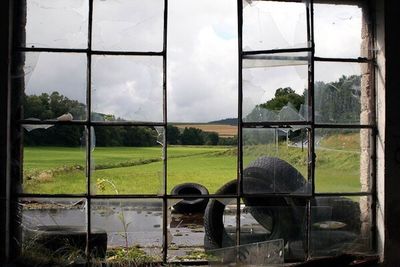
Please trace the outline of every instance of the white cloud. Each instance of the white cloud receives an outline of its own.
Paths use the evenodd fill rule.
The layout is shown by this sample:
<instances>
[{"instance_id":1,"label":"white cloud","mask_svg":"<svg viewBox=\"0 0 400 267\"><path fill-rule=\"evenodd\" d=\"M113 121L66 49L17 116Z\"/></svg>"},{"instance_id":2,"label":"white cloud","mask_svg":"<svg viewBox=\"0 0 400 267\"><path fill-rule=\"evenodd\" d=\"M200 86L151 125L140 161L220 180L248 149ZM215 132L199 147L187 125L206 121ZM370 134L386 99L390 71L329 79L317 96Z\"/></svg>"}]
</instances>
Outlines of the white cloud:
<instances>
[{"instance_id":1,"label":"white cloud","mask_svg":"<svg viewBox=\"0 0 400 267\"><path fill-rule=\"evenodd\" d=\"M236 0L170 0L169 5L167 65L168 119L172 122L204 122L237 116L238 87L237 20ZM162 69L161 58L148 61L143 57L104 57L98 56L93 59L93 106L95 111L135 120L161 121L162 116ZM156 10L160 14L161 0L143 1L133 1L123 0L112 1L95 1L95 21L94 42L97 47L103 49L133 49L145 50L147 44L152 50L158 48L162 32L161 17L152 15ZM244 29L246 33L245 43L256 43L256 49L286 48L304 44L305 36L305 15L302 4L290 5L283 3L275 3L258 10L248 5L244 12L247 19ZM318 53L322 56L358 56L360 47L361 13L357 7L347 6L315 5L315 31ZM28 93L37 94L56 90L72 99L85 103L86 95L86 55L77 56L73 54L60 55L41 53L33 71L29 76ZM67 23L88 10L81 0L75 0L72 12L62 12L46 32L39 26L57 15L46 17L51 10L58 13L59 9L43 9L33 5L27 12L36 12L36 16L28 16L27 36L29 42L43 43L47 46L56 46L60 44L75 44L79 46L86 43L85 39L87 20L85 16L80 17L78 25L74 22L67 30ZM289 72L282 72L277 68L271 68L266 76L256 77L253 81L256 92L245 92L244 110L251 109L250 106L270 99L278 87L291 86L300 94L304 88L304 73L293 67ZM350 64L332 64L328 71L316 63L316 78L326 81L332 81L344 74L348 75L357 73L357 68ZM140 12L132 10L139 4L145 5ZM274 40L268 46L267 40ZM120 8L125 2L126 8ZM255 35L255 40L248 37ZM136 15L144 20L136 19ZM260 34L266 37L260 39ZM121 26L120 30L114 28Z\"/></svg>"}]
</instances>

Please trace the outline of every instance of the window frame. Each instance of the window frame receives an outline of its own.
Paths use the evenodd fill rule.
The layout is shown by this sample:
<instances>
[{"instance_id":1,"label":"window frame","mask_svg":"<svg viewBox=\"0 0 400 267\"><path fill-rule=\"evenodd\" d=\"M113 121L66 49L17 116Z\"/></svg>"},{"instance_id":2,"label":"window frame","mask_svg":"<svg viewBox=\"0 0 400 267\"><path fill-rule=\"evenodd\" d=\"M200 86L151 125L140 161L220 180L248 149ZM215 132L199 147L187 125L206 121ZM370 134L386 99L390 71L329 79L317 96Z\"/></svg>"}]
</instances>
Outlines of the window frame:
<instances>
[{"instance_id":1,"label":"window frame","mask_svg":"<svg viewBox=\"0 0 400 267\"><path fill-rule=\"evenodd\" d=\"M91 51L91 25L93 13L93 0L89 0L89 40L88 49L29 48L18 47L16 51L33 52L48 52L52 53L65 52L84 53L88 55L88 94L87 109L89 113L86 122L50 122L55 124L66 125L84 125L89 128L93 126L164 126L164 144L167 139L166 133L167 121L167 111L166 93L167 89L166 80L167 73L166 69L167 59L166 55L167 47L168 0L164 0L164 36L162 52L131 52ZM105 122L93 122L90 117L91 69L91 55L119 55L140 56L147 55L163 57L163 77L164 123ZM242 52L242 20L241 14L242 8L242 1L238 0L238 29L239 37L238 43L239 51L238 55L239 65L239 86L238 129L238 193L234 195L209 195L205 198L236 198L238 211L240 211L240 199L244 196L242 175L243 165L243 140L242 131L244 127L255 128L272 128L282 126L305 125L309 126L312 133L319 128L333 128L372 129L375 138L377 135L376 124L365 125L331 124L318 124L314 122L314 115L310 121L304 123L292 122L246 123L242 121L242 68L243 56L249 52ZM168 243L167 226L168 200L183 198L180 196L167 194L167 146L164 146L164 195L90 195L90 174L87 175L87 194L61 194L57 195L49 194L31 194L21 193L20 188L16 187L15 179L11 185L11 201L16 203L18 198L26 197L53 198L71 197L76 198L86 198L88 202L87 215L88 241L90 241L91 217L90 200L108 198L112 199L127 198L155 198L163 200L163 247ZM20 97L14 91L11 97L12 103L9 105L11 109L11 131L16 131L16 135L12 135L9 144L14 144L11 148L11 158L21 158L21 147L14 145L20 143L21 129L21 124L48 124L50 121L33 121L21 119L21 110L14 107L19 106ZM316 196L371 196L375 199L375 186L376 180L374 171L373 172L371 192L347 193L315 193L315 156L313 134L311 134L310 147L312 191L311 195L307 195L308 203L307 207L308 215L311 209L310 199ZM375 57L367 59L363 58L319 58L314 56L314 46L312 30L310 36L312 46L305 50L311 52L311 76L314 77L314 61L328 62L349 62L368 63L373 67ZM11 170L11 177L18 177L22 179L20 166L12 165ZM299 49L283 49L279 50L261 51L265 53L288 52L299 52ZM312 113L314 113L313 104L313 78L309 82ZM87 159L90 159L90 153L91 131L88 131ZM167 249L163 249L163 261L167 263ZM237 216L237 232L240 232L240 216ZM265 194L255 197L274 196L279 196L279 194ZM376 156L374 152L374 166L373 170L376 169ZM18 13L14 13L14 19L18 22ZM240 233L235 241L240 245ZM311 0L309 10L312 15L312 0ZM87 169L90 169L90 160L87 160ZM289 197L304 197L304 195L292 195ZM372 207L372 218L375 218L374 209ZM195 198L198 196L184 196L188 198ZM18 10L18 4L16 4L15 10ZM14 234L19 232L16 228ZM10 211L15 210L11 207ZM376 145L374 142L374 150ZM373 203L373 207L377 204Z\"/></svg>"}]
</instances>

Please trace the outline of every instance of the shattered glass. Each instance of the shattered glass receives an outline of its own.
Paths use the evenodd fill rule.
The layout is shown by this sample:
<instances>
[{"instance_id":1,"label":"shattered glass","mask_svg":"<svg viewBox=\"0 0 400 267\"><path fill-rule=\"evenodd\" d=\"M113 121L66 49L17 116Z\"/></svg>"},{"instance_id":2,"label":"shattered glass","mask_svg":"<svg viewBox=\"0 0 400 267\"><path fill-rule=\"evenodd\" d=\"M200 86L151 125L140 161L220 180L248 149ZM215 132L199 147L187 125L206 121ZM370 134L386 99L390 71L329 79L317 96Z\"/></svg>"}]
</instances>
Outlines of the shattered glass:
<instances>
[{"instance_id":1,"label":"shattered glass","mask_svg":"<svg viewBox=\"0 0 400 267\"><path fill-rule=\"evenodd\" d=\"M24 110L24 118L38 120L54 120L61 121L82 120L86 119L87 112L86 107L86 55L82 54L72 53L67 54L63 53L46 53L24 52L25 62L23 72L17 74L13 77L16 79L24 77L25 83L23 104Z\"/></svg>"},{"instance_id":2,"label":"shattered glass","mask_svg":"<svg viewBox=\"0 0 400 267\"><path fill-rule=\"evenodd\" d=\"M279 266L284 263L284 243L282 239L276 239L278 240L273 240L243 245L211 250L207 252L209 266L213 267L232 266Z\"/></svg>"},{"instance_id":3,"label":"shattered glass","mask_svg":"<svg viewBox=\"0 0 400 267\"><path fill-rule=\"evenodd\" d=\"M16 260L16 262L26 264L27 261L32 266L65 266L71 264L84 264L86 261L85 249L86 250L86 199L46 198L24 198L18 200L18 218L21 228L20 246L21 250L21 255ZM96 250L101 247L95 246ZM95 249L91 251L95 254Z\"/></svg>"},{"instance_id":4,"label":"shattered glass","mask_svg":"<svg viewBox=\"0 0 400 267\"><path fill-rule=\"evenodd\" d=\"M308 121L310 114L308 104L308 75L309 53L286 53L284 54L260 55L246 56L243 61L243 121L248 122L289 121ZM287 105L280 105L279 98L286 99Z\"/></svg>"},{"instance_id":5,"label":"shattered glass","mask_svg":"<svg viewBox=\"0 0 400 267\"><path fill-rule=\"evenodd\" d=\"M336 196L334 197L319 197L314 200L311 209L311 229L310 252L313 257L330 256L340 255L344 253L349 254L372 253L371 206L371 197L348 197Z\"/></svg>"},{"instance_id":6,"label":"shattered glass","mask_svg":"<svg viewBox=\"0 0 400 267\"><path fill-rule=\"evenodd\" d=\"M374 115L373 110L373 95L371 86L366 84L369 80L368 63L326 62L315 62L315 69L314 99L315 105L315 121L318 123L341 124L370 124Z\"/></svg>"},{"instance_id":7,"label":"shattered glass","mask_svg":"<svg viewBox=\"0 0 400 267\"><path fill-rule=\"evenodd\" d=\"M243 0L243 51L260 50L282 49L291 48L301 48L308 47L307 36L306 4L304 3L273 1L253 1Z\"/></svg>"}]
</instances>

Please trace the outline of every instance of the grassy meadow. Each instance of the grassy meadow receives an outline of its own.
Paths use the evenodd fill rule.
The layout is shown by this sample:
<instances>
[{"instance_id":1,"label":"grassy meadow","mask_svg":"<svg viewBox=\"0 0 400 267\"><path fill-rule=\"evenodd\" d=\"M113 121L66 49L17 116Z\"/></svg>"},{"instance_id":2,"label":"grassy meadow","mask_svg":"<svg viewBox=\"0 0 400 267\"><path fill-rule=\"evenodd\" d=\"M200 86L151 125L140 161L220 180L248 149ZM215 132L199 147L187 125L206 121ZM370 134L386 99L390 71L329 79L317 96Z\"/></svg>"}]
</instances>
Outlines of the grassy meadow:
<instances>
[{"instance_id":1,"label":"grassy meadow","mask_svg":"<svg viewBox=\"0 0 400 267\"><path fill-rule=\"evenodd\" d=\"M92 192L99 194L154 194L161 193L163 188L163 156L161 147L96 147L91 153ZM86 189L85 150L81 148L57 147L24 147L24 192L35 193L84 193ZM167 187L168 193L175 185L185 182L195 182L206 186L212 194L226 182L235 178L237 169L237 155L235 147L221 146L169 146L167 152L167 174L168 182ZM328 137L322 140L316 151L317 156L316 169L316 191L321 192L360 192L360 169L359 134L352 133ZM257 157L265 155L279 157L289 162L307 178L307 150L296 146L287 146L286 142L280 142L279 145L256 145L244 147L244 166Z\"/></svg>"}]
</instances>

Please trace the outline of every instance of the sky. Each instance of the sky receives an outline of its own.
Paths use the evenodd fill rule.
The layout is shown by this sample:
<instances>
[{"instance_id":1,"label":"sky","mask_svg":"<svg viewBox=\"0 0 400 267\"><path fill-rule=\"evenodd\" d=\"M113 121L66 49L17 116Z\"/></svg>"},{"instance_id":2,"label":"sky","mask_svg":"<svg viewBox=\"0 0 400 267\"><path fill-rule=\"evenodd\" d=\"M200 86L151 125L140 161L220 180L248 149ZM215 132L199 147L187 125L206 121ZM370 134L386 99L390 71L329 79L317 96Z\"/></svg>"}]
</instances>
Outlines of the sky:
<instances>
[{"instance_id":1,"label":"sky","mask_svg":"<svg viewBox=\"0 0 400 267\"><path fill-rule=\"evenodd\" d=\"M237 12L235 0L170 0L168 8L167 55L167 116L169 122L204 122L237 117L238 103L238 65ZM92 61L92 107L95 112L110 114L129 120L156 122L162 121L163 80L162 73L163 66L161 57L135 56L93 56ZM163 41L163 0L94 0L92 48L96 50L156 52L162 51ZM280 3L265 1L244 2L243 47L244 51L300 47L307 46L305 3ZM28 0L26 38L28 47L86 48L88 31L88 0ZM27 95L57 91L71 99L86 103L86 69L87 59L85 54L27 53L25 70ZM361 12L359 8L351 6L319 5L314 8L316 56L327 57L359 57L361 38ZM243 110L245 115L255 106L272 98L277 87L290 86L301 95L307 85L307 65L298 61L271 66L271 61L262 60L261 66L244 68L243 73ZM317 63L315 71L315 79L327 82L336 80L343 75L359 74L359 64L327 63Z\"/></svg>"}]
</instances>

